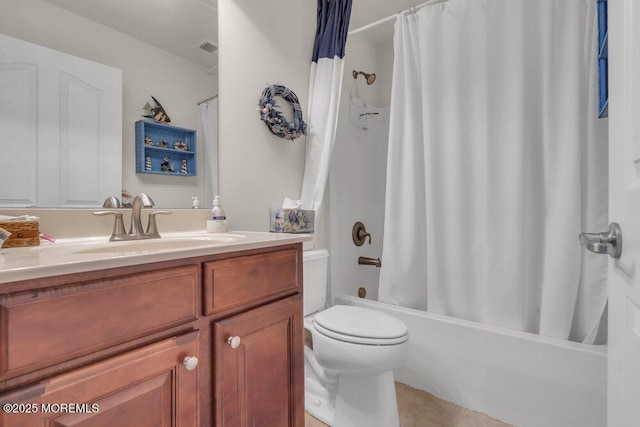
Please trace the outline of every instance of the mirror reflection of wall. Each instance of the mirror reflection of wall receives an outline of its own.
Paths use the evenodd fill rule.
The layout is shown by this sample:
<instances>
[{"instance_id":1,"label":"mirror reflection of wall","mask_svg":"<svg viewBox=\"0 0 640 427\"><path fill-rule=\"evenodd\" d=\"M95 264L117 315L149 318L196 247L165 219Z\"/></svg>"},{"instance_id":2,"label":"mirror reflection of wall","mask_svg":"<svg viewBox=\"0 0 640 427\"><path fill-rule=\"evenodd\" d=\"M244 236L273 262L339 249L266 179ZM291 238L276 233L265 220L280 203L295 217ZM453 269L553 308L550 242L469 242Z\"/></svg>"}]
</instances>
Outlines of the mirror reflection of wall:
<instances>
[{"instance_id":1,"label":"mirror reflection of wall","mask_svg":"<svg viewBox=\"0 0 640 427\"><path fill-rule=\"evenodd\" d=\"M3 0L0 4L0 33L122 70L122 187L132 193L146 192L154 199L157 207L191 207L191 196L198 196L206 204L216 190L205 175L205 148L201 112L198 103L217 94L217 0L183 0L175 2L158 2L154 0L93 0ZM142 118L144 104L150 100L151 95L155 96L167 111L174 125L196 130L198 137L198 176L181 177L135 174L135 144L134 123ZM20 150L20 141L0 141L0 150ZM199 47L205 41L210 41L209 52ZM6 56L0 50L0 63L7 60ZM0 183L0 194L4 185L10 183Z\"/></svg>"}]
</instances>

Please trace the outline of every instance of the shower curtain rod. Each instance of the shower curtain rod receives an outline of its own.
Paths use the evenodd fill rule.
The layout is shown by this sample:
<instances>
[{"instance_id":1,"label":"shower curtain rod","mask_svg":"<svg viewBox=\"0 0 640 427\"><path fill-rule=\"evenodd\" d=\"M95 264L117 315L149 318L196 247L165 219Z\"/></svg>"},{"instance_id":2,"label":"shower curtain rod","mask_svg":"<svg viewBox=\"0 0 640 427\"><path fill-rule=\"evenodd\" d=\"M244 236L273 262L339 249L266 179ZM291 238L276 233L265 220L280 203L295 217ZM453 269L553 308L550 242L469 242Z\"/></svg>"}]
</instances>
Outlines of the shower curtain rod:
<instances>
[{"instance_id":1,"label":"shower curtain rod","mask_svg":"<svg viewBox=\"0 0 640 427\"><path fill-rule=\"evenodd\" d=\"M204 103L212 100L217 98L218 96L219 95L215 95L213 96L212 96L201 101L196 104L199 105L200 105Z\"/></svg>"},{"instance_id":2,"label":"shower curtain rod","mask_svg":"<svg viewBox=\"0 0 640 427\"><path fill-rule=\"evenodd\" d=\"M394 19L398 15L414 9L417 10L425 6L433 5L441 3L444 3L449 0L429 0L424 2L407 9L398 12L385 18L379 20L374 22L355 29L348 32L348 36L351 36L384 23Z\"/></svg>"}]
</instances>

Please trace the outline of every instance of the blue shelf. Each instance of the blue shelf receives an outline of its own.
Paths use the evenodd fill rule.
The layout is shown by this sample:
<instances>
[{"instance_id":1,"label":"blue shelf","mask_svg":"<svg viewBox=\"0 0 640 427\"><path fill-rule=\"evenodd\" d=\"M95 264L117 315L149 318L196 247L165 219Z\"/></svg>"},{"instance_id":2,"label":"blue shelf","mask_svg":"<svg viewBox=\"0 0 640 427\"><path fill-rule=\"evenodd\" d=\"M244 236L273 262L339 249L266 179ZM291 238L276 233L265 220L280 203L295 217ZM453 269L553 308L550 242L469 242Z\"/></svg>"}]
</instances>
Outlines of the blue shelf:
<instances>
[{"instance_id":1,"label":"blue shelf","mask_svg":"<svg viewBox=\"0 0 640 427\"><path fill-rule=\"evenodd\" d=\"M597 6L598 38L598 63L599 107L598 116L601 118L608 117L608 38L607 5L607 0L597 0Z\"/></svg>"},{"instance_id":2,"label":"blue shelf","mask_svg":"<svg viewBox=\"0 0 640 427\"><path fill-rule=\"evenodd\" d=\"M143 120L135 122L136 166L136 172L175 176L197 176L196 131L189 129ZM162 163L166 160L175 171L162 171ZM173 147L176 142L182 142L185 149L177 149ZM186 160L187 173L182 173L182 162ZM150 138L153 145L146 145L145 137ZM166 142L167 148L158 145ZM150 161L151 166L147 167L147 157Z\"/></svg>"}]
</instances>

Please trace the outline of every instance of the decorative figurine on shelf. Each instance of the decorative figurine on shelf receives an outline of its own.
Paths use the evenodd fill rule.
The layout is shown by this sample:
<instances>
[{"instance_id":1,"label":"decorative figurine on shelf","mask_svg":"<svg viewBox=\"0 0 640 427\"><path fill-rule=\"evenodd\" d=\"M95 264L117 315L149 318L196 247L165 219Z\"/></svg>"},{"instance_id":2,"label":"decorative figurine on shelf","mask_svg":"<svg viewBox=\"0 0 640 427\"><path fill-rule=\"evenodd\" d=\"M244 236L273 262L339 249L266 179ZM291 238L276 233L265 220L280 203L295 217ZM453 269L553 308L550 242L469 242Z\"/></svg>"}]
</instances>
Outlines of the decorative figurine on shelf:
<instances>
[{"instance_id":1,"label":"decorative figurine on shelf","mask_svg":"<svg viewBox=\"0 0 640 427\"><path fill-rule=\"evenodd\" d=\"M188 173L187 167L187 163L186 159L183 159L182 162L181 169L181 173L186 174Z\"/></svg>"},{"instance_id":2,"label":"decorative figurine on shelf","mask_svg":"<svg viewBox=\"0 0 640 427\"><path fill-rule=\"evenodd\" d=\"M146 157L145 166L145 170L147 171L151 171L152 167L151 157L149 156Z\"/></svg>"},{"instance_id":3,"label":"decorative figurine on shelf","mask_svg":"<svg viewBox=\"0 0 640 427\"><path fill-rule=\"evenodd\" d=\"M150 137L146 136L145 135L144 140L145 145L150 146L154 146L153 141Z\"/></svg>"},{"instance_id":4,"label":"decorative figurine on shelf","mask_svg":"<svg viewBox=\"0 0 640 427\"><path fill-rule=\"evenodd\" d=\"M155 97L151 96L156 106L152 106L148 101L143 108L147 113L144 117L150 118L158 122L163 123L170 123L171 121L165 110Z\"/></svg>"},{"instance_id":5,"label":"decorative figurine on shelf","mask_svg":"<svg viewBox=\"0 0 640 427\"><path fill-rule=\"evenodd\" d=\"M175 150L188 151L188 145L186 142L182 141L174 141L173 147Z\"/></svg>"},{"instance_id":6,"label":"decorative figurine on shelf","mask_svg":"<svg viewBox=\"0 0 640 427\"><path fill-rule=\"evenodd\" d=\"M168 148L169 146L168 142L163 140L163 141L158 142L157 145L158 147L163 148Z\"/></svg>"},{"instance_id":7,"label":"decorative figurine on shelf","mask_svg":"<svg viewBox=\"0 0 640 427\"><path fill-rule=\"evenodd\" d=\"M166 156L162 161L161 164L161 171L166 172L172 171L170 169L170 165L169 160Z\"/></svg>"}]
</instances>

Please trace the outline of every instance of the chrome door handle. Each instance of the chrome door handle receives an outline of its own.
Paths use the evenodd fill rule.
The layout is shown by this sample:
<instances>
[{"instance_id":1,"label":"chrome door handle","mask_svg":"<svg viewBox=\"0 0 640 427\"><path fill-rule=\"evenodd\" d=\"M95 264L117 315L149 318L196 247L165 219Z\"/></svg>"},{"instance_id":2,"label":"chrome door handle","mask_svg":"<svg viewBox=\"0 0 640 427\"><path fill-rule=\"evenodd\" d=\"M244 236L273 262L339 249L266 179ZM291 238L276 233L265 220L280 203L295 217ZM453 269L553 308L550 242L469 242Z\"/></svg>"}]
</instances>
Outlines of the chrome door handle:
<instances>
[{"instance_id":1,"label":"chrome door handle","mask_svg":"<svg viewBox=\"0 0 640 427\"><path fill-rule=\"evenodd\" d=\"M580 233L579 238L580 244L588 250L595 253L602 254L607 254L615 259L620 258L622 250L622 236L620 226L616 223L610 223L608 232L596 233Z\"/></svg>"}]
</instances>

